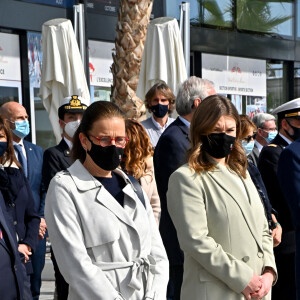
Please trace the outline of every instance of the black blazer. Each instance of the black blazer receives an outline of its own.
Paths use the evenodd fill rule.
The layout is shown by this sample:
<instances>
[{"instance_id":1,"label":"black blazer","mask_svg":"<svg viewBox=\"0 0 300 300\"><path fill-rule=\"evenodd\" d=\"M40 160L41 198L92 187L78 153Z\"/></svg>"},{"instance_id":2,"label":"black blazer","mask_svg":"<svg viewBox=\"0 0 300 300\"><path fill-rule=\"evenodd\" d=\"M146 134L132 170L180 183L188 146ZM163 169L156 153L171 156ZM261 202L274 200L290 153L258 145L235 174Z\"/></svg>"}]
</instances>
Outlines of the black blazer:
<instances>
[{"instance_id":1,"label":"black blazer","mask_svg":"<svg viewBox=\"0 0 300 300\"><path fill-rule=\"evenodd\" d=\"M291 214L287 203L281 190L277 177L277 170L279 158L283 150L288 144L282 137L278 134L272 141L269 145L264 146L260 154L258 164L258 168L260 172L266 188L272 206L278 213L278 217L279 221L284 229L285 234L282 235L282 243L277 247L274 250L275 253L295 253L295 242L293 237L294 236L290 234L286 235L287 232L293 232L294 228L293 226Z\"/></svg>"},{"instance_id":2,"label":"black blazer","mask_svg":"<svg viewBox=\"0 0 300 300\"><path fill-rule=\"evenodd\" d=\"M56 173L60 171L65 170L72 164L72 160L70 154L70 150L67 144L63 138L60 143L56 146L48 149L44 152L43 163L42 177L43 179L43 185L47 192L51 179L55 176Z\"/></svg>"},{"instance_id":3,"label":"black blazer","mask_svg":"<svg viewBox=\"0 0 300 300\"><path fill-rule=\"evenodd\" d=\"M0 239L0 296L1 300L7 300L16 299L23 300L24 278L25 274L24 267L22 266L18 250L15 231L13 225L8 217L3 197L0 191L0 225L5 239L5 243Z\"/></svg>"},{"instance_id":4,"label":"black blazer","mask_svg":"<svg viewBox=\"0 0 300 300\"><path fill-rule=\"evenodd\" d=\"M7 211L12 223L14 224L15 230L18 236L18 242L21 244L26 244L30 246L33 252L35 251L38 241L38 237L40 218L36 212L34 199L28 182L24 174L20 169L11 167L5 167L4 171L0 169L1 186L0 188L4 197ZM30 261L25 264L28 275L32 272L32 266ZM7 185L3 184L3 177L7 176Z\"/></svg>"},{"instance_id":5,"label":"black blazer","mask_svg":"<svg viewBox=\"0 0 300 300\"><path fill-rule=\"evenodd\" d=\"M182 165L187 162L186 151L190 146L189 129L178 117L164 132L160 138L155 148L154 155L154 166L156 182L161 204L161 214L160 225L159 227L163 242L171 265L179 265L183 264L183 253L180 248L175 228L168 212L167 206L166 195L168 187L169 176L178 168Z\"/></svg>"}]
</instances>

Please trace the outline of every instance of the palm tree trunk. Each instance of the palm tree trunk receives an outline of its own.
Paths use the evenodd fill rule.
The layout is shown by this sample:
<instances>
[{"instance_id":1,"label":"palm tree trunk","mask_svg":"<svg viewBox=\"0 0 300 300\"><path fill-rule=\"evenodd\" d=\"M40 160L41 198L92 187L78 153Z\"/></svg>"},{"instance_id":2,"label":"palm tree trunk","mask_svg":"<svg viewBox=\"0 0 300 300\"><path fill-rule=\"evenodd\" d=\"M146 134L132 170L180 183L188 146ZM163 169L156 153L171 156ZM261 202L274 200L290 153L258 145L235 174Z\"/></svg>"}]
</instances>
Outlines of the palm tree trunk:
<instances>
[{"instance_id":1,"label":"palm tree trunk","mask_svg":"<svg viewBox=\"0 0 300 300\"><path fill-rule=\"evenodd\" d=\"M145 114L146 110L142 100L136 96L136 92L140 70L146 34L152 8L152 0L120 0L120 5L118 15L118 20L116 32L115 47L115 53L113 53L113 63L111 70L113 75L112 100L115 103L126 113L127 117L138 119Z\"/></svg>"}]
</instances>

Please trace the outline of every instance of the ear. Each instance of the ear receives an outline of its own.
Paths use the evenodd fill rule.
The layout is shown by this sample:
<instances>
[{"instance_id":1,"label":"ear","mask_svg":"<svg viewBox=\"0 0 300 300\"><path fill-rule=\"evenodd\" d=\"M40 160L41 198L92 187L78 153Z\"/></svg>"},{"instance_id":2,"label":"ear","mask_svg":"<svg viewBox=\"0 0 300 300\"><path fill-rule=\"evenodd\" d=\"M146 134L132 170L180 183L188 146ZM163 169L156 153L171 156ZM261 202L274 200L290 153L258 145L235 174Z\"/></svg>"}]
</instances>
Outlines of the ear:
<instances>
[{"instance_id":1,"label":"ear","mask_svg":"<svg viewBox=\"0 0 300 300\"><path fill-rule=\"evenodd\" d=\"M200 98L196 98L193 103L195 108L197 108L200 103L201 103L201 99Z\"/></svg>"},{"instance_id":2,"label":"ear","mask_svg":"<svg viewBox=\"0 0 300 300\"><path fill-rule=\"evenodd\" d=\"M90 142L84 133L80 132L82 133L79 133L79 138L82 146L85 151L88 150L90 150L91 145L90 145L91 143Z\"/></svg>"},{"instance_id":3,"label":"ear","mask_svg":"<svg viewBox=\"0 0 300 300\"><path fill-rule=\"evenodd\" d=\"M65 125L66 125L63 120L59 119L59 124L62 129L64 129Z\"/></svg>"}]
</instances>

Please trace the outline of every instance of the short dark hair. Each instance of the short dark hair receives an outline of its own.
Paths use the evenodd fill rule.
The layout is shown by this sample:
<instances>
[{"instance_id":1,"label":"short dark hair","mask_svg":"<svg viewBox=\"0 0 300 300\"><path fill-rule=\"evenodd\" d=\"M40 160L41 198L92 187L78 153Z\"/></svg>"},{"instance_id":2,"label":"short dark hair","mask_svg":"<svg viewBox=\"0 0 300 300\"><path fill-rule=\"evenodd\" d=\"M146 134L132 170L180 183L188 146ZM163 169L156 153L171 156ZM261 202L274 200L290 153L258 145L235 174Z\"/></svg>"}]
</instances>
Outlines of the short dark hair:
<instances>
[{"instance_id":1,"label":"short dark hair","mask_svg":"<svg viewBox=\"0 0 300 300\"><path fill-rule=\"evenodd\" d=\"M78 159L83 163L86 157L86 152L83 148L80 141L79 136L80 133L84 133L87 136L93 125L97 121L101 119L107 119L117 117L125 120L126 119L125 115L121 109L115 104L111 102L105 101L96 101L89 106L84 113L80 124L73 137L72 157L74 161Z\"/></svg>"},{"instance_id":2,"label":"short dark hair","mask_svg":"<svg viewBox=\"0 0 300 300\"><path fill-rule=\"evenodd\" d=\"M160 93L161 94L167 98L169 102L169 109L168 113L172 113L175 107L175 96L171 90L168 86L164 81L159 81L159 82L153 85L146 94L145 97L145 105L149 112L151 112L151 101L153 97L154 97L156 93Z\"/></svg>"}]
</instances>

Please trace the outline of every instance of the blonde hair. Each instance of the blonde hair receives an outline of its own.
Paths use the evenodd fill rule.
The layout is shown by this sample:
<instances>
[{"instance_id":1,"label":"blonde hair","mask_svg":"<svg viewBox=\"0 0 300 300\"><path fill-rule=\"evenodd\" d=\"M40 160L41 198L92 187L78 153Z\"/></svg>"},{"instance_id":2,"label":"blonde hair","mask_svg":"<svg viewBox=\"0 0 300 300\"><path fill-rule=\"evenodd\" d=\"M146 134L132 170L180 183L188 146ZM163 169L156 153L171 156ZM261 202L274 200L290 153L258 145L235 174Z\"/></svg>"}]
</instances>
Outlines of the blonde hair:
<instances>
[{"instance_id":1,"label":"blonde hair","mask_svg":"<svg viewBox=\"0 0 300 300\"><path fill-rule=\"evenodd\" d=\"M191 147L188 152L188 159L189 167L193 169L196 173L200 173L204 171L210 171L214 169L215 165L209 158L208 154L202 149L202 137L212 133L217 122L223 116L231 116L236 122L236 136L239 137L240 131L240 121L238 112L230 100L225 97L217 95L208 96L204 101L203 100L197 108L193 116L191 123ZM226 158L226 162L231 170L245 178L246 177L247 161L246 156L242 147L236 139L231 152Z\"/></svg>"},{"instance_id":2,"label":"blonde hair","mask_svg":"<svg viewBox=\"0 0 300 300\"><path fill-rule=\"evenodd\" d=\"M153 149L150 140L146 131L142 125L137 121L129 119L125 121L126 127L126 134L128 138L128 141L126 145L124 150L124 154L123 169L130 175L131 175L137 179L139 179L144 176L147 172L147 159L153 155Z\"/></svg>"}]
</instances>

